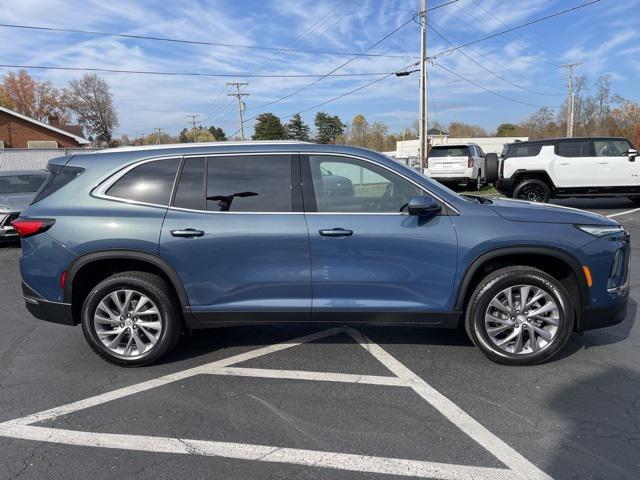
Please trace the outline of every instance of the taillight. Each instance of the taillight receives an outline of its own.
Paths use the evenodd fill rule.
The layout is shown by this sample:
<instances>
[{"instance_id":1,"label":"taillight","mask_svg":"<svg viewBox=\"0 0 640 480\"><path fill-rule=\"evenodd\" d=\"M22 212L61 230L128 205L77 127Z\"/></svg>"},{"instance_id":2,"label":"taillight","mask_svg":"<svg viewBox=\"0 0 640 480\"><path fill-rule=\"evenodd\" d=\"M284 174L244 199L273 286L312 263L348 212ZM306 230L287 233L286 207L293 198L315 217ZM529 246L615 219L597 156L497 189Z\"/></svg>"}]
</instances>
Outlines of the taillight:
<instances>
[{"instance_id":1,"label":"taillight","mask_svg":"<svg viewBox=\"0 0 640 480\"><path fill-rule=\"evenodd\" d=\"M43 232L49 229L56 221L52 219L25 219L19 218L10 223L14 228L20 237L23 238L29 237Z\"/></svg>"},{"instance_id":2,"label":"taillight","mask_svg":"<svg viewBox=\"0 0 640 480\"><path fill-rule=\"evenodd\" d=\"M468 168L473 168L474 166L474 158L470 156L468 158Z\"/></svg>"}]
</instances>

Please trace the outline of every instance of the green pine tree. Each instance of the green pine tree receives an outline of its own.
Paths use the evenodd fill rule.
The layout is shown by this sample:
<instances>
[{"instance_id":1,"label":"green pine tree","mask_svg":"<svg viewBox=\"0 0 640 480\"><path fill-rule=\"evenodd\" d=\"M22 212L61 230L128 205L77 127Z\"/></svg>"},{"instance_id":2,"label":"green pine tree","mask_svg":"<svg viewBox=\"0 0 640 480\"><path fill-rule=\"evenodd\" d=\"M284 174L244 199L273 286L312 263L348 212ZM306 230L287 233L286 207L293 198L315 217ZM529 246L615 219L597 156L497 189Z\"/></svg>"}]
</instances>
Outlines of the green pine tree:
<instances>
[{"instance_id":1,"label":"green pine tree","mask_svg":"<svg viewBox=\"0 0 640 480\"><path fill-rule=\"evenodd\" d=\"M279 117L271 113L264 113L257 116L257 121L254 128L254 133L252 137L253 140L278 140L287 139L287 135L285 127L283 126Z\"/></svg>"},{"instance_id":2,"label":"green pine tree","mask_svg":"<svg viewBox=\"0 0 640 480\"><path fill-rule=\"evenodd\" d=\"M305 124L300 115L301 114L296 113L291 119L286 126L288 138L294 140L305 141L309 141L310 137L309 133L310 127L306 124Z\"/></svg>"}]
</instances>

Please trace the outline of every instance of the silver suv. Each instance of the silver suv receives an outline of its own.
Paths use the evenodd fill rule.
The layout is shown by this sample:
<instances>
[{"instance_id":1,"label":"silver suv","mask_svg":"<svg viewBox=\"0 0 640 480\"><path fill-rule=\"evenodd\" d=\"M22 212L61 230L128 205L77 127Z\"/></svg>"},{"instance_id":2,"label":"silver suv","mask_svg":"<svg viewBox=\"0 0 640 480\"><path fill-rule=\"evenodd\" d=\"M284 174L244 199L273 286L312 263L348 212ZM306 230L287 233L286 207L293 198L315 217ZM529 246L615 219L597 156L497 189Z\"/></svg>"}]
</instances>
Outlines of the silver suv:
<instances>
[{"instance_id":1,"label":"silver suv","mask_svg":"<svg viewBox=\"0 0 640 480\"><path fill-rule=\"evenodd\" d=\"M471 143L469 144L447 145L437 145L432 147L429 153L425 170L426 175L442 183L447 183L467 186L471 186L479 190L486 181L485 155L481 148L476 144Z\"/></svg>"}]
</instances>

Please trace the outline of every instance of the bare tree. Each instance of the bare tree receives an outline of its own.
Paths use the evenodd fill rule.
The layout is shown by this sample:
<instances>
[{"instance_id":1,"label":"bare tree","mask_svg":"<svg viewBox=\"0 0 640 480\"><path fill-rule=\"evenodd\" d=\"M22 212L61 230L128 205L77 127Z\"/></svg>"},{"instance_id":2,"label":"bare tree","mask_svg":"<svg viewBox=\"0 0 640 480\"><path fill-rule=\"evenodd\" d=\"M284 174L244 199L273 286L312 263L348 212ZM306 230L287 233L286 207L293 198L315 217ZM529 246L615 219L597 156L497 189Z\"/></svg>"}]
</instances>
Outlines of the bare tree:
<instances>
[{"instance_id":1,"label":"bare tree","mask_svg":"<svg viewBox=\"0 0 640 480\"><path fill-rule=\"evenodd\" d=\"M108 83L103 79L94 74L85 74L80 80L75 79L70 81L63 94L63 104L77 116L78 122L94 135L97 140L109 144L112 138L113 131L118 125L117 115Z\"/></svg>"}]
</instances>

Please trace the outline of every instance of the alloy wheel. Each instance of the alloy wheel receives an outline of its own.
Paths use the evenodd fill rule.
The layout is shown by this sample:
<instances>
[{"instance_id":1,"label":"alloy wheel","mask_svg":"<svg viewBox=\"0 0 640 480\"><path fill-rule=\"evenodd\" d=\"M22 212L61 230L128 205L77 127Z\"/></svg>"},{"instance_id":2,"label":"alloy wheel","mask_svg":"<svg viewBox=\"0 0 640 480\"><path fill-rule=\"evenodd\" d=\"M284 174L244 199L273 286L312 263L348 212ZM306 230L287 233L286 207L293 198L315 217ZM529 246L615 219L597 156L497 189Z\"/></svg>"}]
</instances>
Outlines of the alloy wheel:
<instances>
[{"instance_id":1,"label":"alloy wheel","mask_svg":"<svg viewBox=\"0 0 640 480\"><path fill-rule=\"evenodd\" d=\"M160 338L163 327L163 321L158 308L149 297L135 290L125 289L119 289L108 294L99 302L94 313L93 321L95 332L104 346L117 355L129 358L138 358L147 354L152 350Z\"/></svg>"},{"instance_id":2,"label":"alloy wheel","mask_svg":"<svg viewBox=\"0 0 640 480\"><path fill-rule=\"evenodd\" d=\"M499 349L506 353L519 355L535 353L547 347L555 338L559 328L560 321L559 306L549 293L540 288L530 285L516 285L503 290L493 297L486 310L484 324L486 332L491 342Z\"/></svg>"},{"instance_id":3,"label":"alloy wheel","mask_svg":"<svg viewBox=\"0 0 640 480\"><path fill-rule=\"evenodd\" d=\"M543 189L540 185L532 184L523 186L521 190L518 195L518 198L524 200L541 203L545 201L545 193Z\"/></svg>"}]
</instances>

